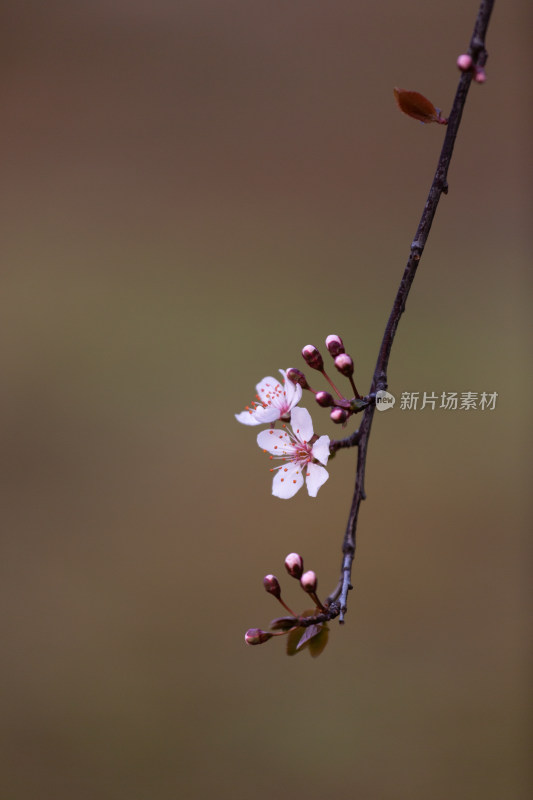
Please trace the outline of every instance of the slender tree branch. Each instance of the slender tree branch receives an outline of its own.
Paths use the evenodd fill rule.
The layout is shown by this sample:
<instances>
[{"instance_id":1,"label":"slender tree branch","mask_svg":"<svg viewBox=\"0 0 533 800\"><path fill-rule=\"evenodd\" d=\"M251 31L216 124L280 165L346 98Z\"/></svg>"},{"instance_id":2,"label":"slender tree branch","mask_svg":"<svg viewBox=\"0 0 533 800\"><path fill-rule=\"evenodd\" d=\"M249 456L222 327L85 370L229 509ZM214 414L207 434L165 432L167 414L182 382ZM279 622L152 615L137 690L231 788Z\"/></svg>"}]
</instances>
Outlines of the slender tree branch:
<instances>
[{"instance_id":1,"label":"slender tree branch","mask_svg":"<svg viewBox=\"0 0 533 800\"><path fill-rule=\"evenodd\" d=\"M306 628L317 624L321 624L335 618L340 612L340 608L338 603L332 602L327 611L310 616L296 617L298 627Z\"/></svg>"},{"instance_id":2,"label":"slender tree branch","mask_svg":"<svg viewBox=\"0 0 533 800\"><path fill-rule=\"evenodd\" d=\"M413 241L407 263L385 330L372 380L371 393L387 389L387 373L390 354L400 319L405 309L406 303L431 227L441 195L448 192L447 175L467 95L474 71L462 72L450 115L438 164L424 209ZM358 455L354 493L342 548L343 554L339 584L325 602L330 611L330 618L338 616L341 623L347 608L347 595L351 587L351 573L356 547L356 531L360 502L366 498L364 484L368 444L375 408L372 403L365 409L359 429L351 437L332 443L332 451L358 444ZM478 13L468 52L472 59L475 67L482 68L486 62L485 37L495 0L482 0Z\"/></svg>"},{"instance_id":3,"label":"slender tree branch","mask_svg":"<svg viewBox=\"0 0 533 800\"><path fill-rule=\"evenodd\" d=\"M354 447L352 446L358 445L360 437L360 430L358 429L350 435L340 440L332 440L330 443L330 452L331 456L335 453L340 449Z\"/></svg>"}]
</instances>

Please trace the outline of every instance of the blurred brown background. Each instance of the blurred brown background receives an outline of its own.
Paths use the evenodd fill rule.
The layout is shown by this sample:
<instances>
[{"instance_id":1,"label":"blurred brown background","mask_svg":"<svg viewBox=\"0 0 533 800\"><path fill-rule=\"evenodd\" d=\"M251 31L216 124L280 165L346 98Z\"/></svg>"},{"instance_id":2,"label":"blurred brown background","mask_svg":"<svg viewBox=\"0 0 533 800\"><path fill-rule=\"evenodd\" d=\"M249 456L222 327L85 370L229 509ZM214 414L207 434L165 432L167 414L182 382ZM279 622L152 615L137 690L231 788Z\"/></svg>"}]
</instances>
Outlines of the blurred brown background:
<instances>
[{"instance_id":1,"label":"blurred brown background","mask_svg":"<svg viewBox=\"0 0 533 800\"><path fill-rule=\"evenodd\" d=\"M458 79L455 60L468 44L478 4L461 0L364 3L341 1L148 0L19 2L4 3L2 62L2 453L4 461L2 547L2 797L12 800L133 800L357 797L384 800L522 800L530 795L529 587L530 419L529 347L531 114L529 93L531 10L526 0L497 1L489 33L488 82L472 88L449 177L451 193L443 199L392 355L389 389L399 397L402 391L499 392L494 412L392 412L375 416L351 601L345 628L335 626L322 658L285 658L282 641L247 649L242 634L279 614L260 582L267 571L282 576L284 555L297 549L318 572L323 595L335 585L352 487L355 452L339 453L317 500L271 498L268 464L255 443L256 430L239 426L232 416L252 399L255 382L282 367L301 366L300 348L340 332L357 365L357 383L367 391L384 327L439 154L444 128L419 124L396 111L392 87L420 90L448 114ZM326 414L310 405L318 432L339 435ZM299 594L286 578L287 600L299 604Z\"/></svg>"}]
</instances>

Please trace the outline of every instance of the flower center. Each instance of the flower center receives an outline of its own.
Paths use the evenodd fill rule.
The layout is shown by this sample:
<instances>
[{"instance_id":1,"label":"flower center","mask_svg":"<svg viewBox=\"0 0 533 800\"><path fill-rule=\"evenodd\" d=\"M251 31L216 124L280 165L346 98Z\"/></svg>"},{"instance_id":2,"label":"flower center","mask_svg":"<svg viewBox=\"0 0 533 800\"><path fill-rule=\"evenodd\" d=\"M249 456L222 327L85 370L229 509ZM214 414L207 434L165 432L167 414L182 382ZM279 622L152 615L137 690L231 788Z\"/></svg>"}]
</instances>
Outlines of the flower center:
<instances>
[{"instance_id":1,"label":"flower center","mask_svg":"<svg viewBox=\"0 0 533 800\"><path fill-rule=\"evenodd\" d=\"M298 442L294 444L294 453L290 459L291 460L300 464L303 465L312 461L311 446L306 443Z\"/></svg>"},{"instance_id":2,"label":"flower center","mask_svg":"<svg viewBox=\"0 0 533 800\"><path fill-rule=\"evenodd\" d=\"M282 457L286 461L291 461L303 466L313 460L311 445L300 439L290 430L286 430L286 433L290 440L292 452Z\"/></svg>"}]
</instances>

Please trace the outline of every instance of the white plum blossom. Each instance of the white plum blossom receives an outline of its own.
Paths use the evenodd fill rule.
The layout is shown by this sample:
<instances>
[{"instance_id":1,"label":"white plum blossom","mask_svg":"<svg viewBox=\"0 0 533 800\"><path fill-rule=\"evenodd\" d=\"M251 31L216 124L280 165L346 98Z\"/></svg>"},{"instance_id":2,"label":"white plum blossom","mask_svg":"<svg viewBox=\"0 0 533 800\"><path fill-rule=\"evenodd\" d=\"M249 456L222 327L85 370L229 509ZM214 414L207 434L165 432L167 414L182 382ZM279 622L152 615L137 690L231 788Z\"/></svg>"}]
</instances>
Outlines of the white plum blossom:
<instances>
[{"instance_id":1,"label":"white plum blossom","mask_svg":"<svg viewBox=\"0 0 533 800\"><path fill-rule=\"evenodd\" d=\"M281 465L272 469L276 473L273 480L272 495L285 499L292 497L304 485L304 477L310 497L316 497L319 489L329 477L327 470L321 465L326 465L330 454L330 440L328 435L321 436L311 446L310 442L314 434L311 416L306 409L296 407L292 409L291 420L292 430L271 428L260 432L257 438L258 445L265 451L270 453L272 458L279 458L283 461Z\"/></svg>"},{"instance_id":2,"label":"white plum blossom","mask_svg":"<svg viewBox=\"0 0 533 800\"><path fill-rule=\"evenodd\" d=\"M272 377L265 377L256 387L256 395L257 401L252 402L251 406L247 406L243 412L235 415L236 419L244 425L255 425L271 423L279 419L289 419L291 411L300 401L302 394L302 387L289 381L284 370L279 370L283 377L284 386L278 380Z\"/></svg>"}]
</instances>

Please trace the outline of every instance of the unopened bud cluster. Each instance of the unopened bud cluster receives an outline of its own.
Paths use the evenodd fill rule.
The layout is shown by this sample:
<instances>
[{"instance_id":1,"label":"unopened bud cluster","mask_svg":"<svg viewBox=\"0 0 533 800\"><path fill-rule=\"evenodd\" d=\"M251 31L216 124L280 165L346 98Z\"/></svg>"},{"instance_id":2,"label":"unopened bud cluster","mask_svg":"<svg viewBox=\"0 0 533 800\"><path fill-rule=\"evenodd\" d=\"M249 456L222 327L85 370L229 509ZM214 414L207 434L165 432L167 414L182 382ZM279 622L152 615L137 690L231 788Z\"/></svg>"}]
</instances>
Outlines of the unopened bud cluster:
<instances>
[{"instance_id":1,"label":"unopened bud cluster","mask_svg":"<svg viewBox=\"0 0 533 800\"><path fill-rule=\"evenodd\" d=\"M317 404L324 408L331 408L330 417L333 422L340 424L344 424L352 414L356 413L366 407L367 403L358 392L353 379L354 371L354 362L351 356L345 352L344 344L340 336L336 334L331 334L326 338L325 343L329 355L333 358L334 366L340 374L349 380L353 398L345 397L339 390L325 371L324 360L318 348L313 345L306 345L302 350L302 356L310 368L321 373L332 389L333 393L322 390L316 391L312 389L304 373L294 367L287 370L287 378L292 382L313 393Z\"/></svg>"},{"instance_id":2,"label":"unopened bud cluster","mask_svg":"<svg viewBox=\"0 0 533 800\"><path fill-rule=\"evenodd\" d=\"M245 635L245 642L249 645L255 645L262 644L275 636L287 634L299 628L303 630L310 625L304 624L309 617L295 614L284 601L281 595L281 589L279 581L275 575L269 574L263 578L263 585L267 593L272 594L280 603L289 615L271 620L269 632L258 628L250 628ZM289 575L299 582L300 587L307 595L311 597L315 605L315 613L326 612L326 608L321 602L316 594L317 586L317 576L313 570L304 571L303 557L296 553L290 553L285 560L285 567ZM315 625L317 629L315 635L320 632L321 622Z\"/></svg>"},{"instance_id":3,"label":"unopened bud cluster","mask_svg":"<svg viewBox=\"0 0 533 800\"><path fill-rule=\"evenodd\" d=\"M484 68L475 64L472 58L469 54L461 54L457 59L457 66L461 72L472 72L474 81L480 84L484 83L486 80L486 74Z\"/></svg>"}]
</instances>

